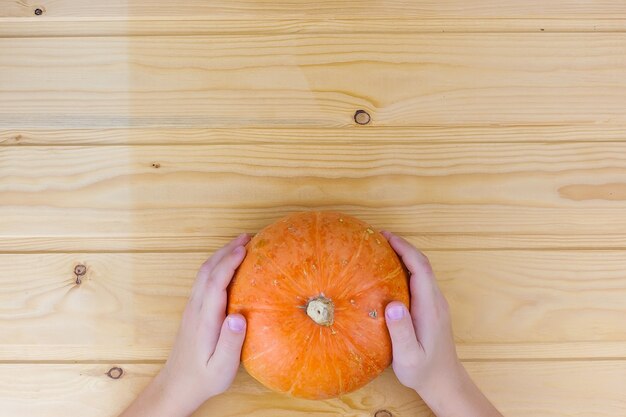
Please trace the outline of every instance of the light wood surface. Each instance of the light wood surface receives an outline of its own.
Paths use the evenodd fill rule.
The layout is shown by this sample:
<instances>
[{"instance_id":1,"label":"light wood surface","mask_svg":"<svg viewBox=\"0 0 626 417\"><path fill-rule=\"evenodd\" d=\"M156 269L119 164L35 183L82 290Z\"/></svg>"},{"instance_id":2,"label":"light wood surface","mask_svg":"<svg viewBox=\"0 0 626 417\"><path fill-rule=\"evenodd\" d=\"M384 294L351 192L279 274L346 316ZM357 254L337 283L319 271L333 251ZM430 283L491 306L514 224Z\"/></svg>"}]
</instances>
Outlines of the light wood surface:
<instances>
[{"instance_id":1,"label":"light wood surface","mask_svg":"<svg viewBox=\"0 0 626 417\"><path fill-rule=\"evenodd\" d=\"M581 415L606 416L621 416L626 406L623 390L626 380L626 367L623 361L609 360L604 361L548 362L466 362L465 366L478 384L507 417L577 417ZM113 362L96 364L0 364L0 401L6 414L24 417L83 415L105 417L120 412L160 368L160 364L121 364ZM389 410L393 416L424 417L433 416L415 393L399 385L390 368L380 377L360 390L337 399L320 401L291 399L268 391L243 371L239 373L232 389L221 396L210 399L193 417L289 417L294 415L352 417L372 417L377 410ZM117 381L106 375L113 366L123 368L123 375ZM601 401L610 397L613 401Z\"/></svg>"},{"instance_id":2,"label":"light wood surface","mask_svg":"<svg viewBox=\"0 0 626 417\"><path fill-rule=\"evenodd\" d=\"M79 359L92 361L104 358L120 360L164 360L171 345L198 266L208 257L206 253L84 253L80 254L0 254L0 303L3 307L3 331L0 335L0 359L10 360L16 357L42 361ZM626 348L626 302L626 251L548 251L428 251L440 284L450 303L459 353L463 359L516 358L536 359L551 358L608 358L620 356ZM84 265L88 270L78 285L74 269L76 265Z\"/></svg>"},{"instance_id":3,"label":"light wood surface","mask_svg":"<svg viewBox=\"0 0 626 417\"><path fill-rule=\"evenodd\" d=\"M36 17L0 18L0 37L13 37L74 36L81 37L98 36L209 35L240 34L303 34L374 33L383 35L391 33L481 33L497 32L502 33L525 33L529 32L546 33L583 33L626 32L626 19L602 17L584 19L574 18L472 18L430 18L426 19L372 18L347 19L307 18L288 18L259 20L255 19L240 20L228 19L215 20L209 15L199 17L195 15L184 19L184 24L179 20L164 20L153 17L148 18L144 17L121 19L113 17L97 19L96 25L93 18L42 18Z\"/></svg>"},{"instance_id":4,"label":"light wood surface","mask_svg":"<svg viewBox=\"0 0 626 417\"><path fill-rule=\"evenodd\" d=\"M414 2L403 0L388 0L383 2L374 0L357 1L353 0L322 0L314 3L301 1L279 0L208 0L111 0L104 2L93 0L82 0L78 2L67 0L2 0L0 12L0 17L34 17L34 9L39 8L44 12L39 18L108 18L127 19L151 17L174 20L190 17L212 19L254 19L258 20L282 18L298 19L303 18L381 18L385 17L424 18L442 17L455 18L487 17L492 18L510 17L514 18L537 17L585 18L594 17L626 18L626 7L620 0L591 0L584 2L573 2L565 0L553 0L549 2L534 0L519 2L512 0L476 0L470 3L460 0L453 0L443 3L436 0L422 0Z\"/></svg>"},{"instance_id":5,"label":"light wood surface","mask_svg":"<svg viewBox=\"0 0 626 417\"><path fill-rule=\"evenodd\" d=\"M83 0L0 0L0 416L113 417L145 386L167 357L196 269L207 256L241 231L252 233L284 214L305 209L344 210L380 227L400 233L427 253L451 307L458 352L474 379L507 417L624 417L626 407L626 2L613 0L568 1L424 0L347 1L223 0ZM385 408L395 417L431 416L419 397L400 385L390 369L366 388L336 400L316 402L299 401L266 391L242 370L230 392L207 403L196 416L250 417L335 416L368 417ZM370 112L371 123L357 126L353 116L359 108ZM120 380L106 375L113 366L125 370ZM85 265L86 273L77 284L76 265Z\"/></svg>"},{"instance_id":6,"label":"light wood surface","mask_svg":"<svg viewBox=\"0 0 626 417\"><path fill-rule=\"evenodd\" d=\"M119 145L187 145L250 144L297 145L301 143L311 145L348 145L353 144L384 145L389 143L401 146L405 144L413 145L437 143L501 143L505 142L524 143L585 142L626 142L626 131L619 125L580 124L582 125L562 125L506 126L500 125L470 126L366 127L356 126L348 128L168 128L137 128L83 129L78 128L66 129L0 129L0 146L18 145L22 146L39 145L47 146L84 145L110 146Z\"/></svg>"},{"instance_id":7,"label":"light wood surface","mask_svg":"<svg viewBox=\"0 0 626 417\"><path fill-rule=\"evenodd\" d=\"M9 38L0 39L0 101L11 105L0 108L0 129L54 128L169 127L341 127L354 125L353 115L358 108L371 112L371 126L469 125L626 124L623 102L626 90L626 33L579 33L442 33L438 34L236 35L213 36Z\"/></svg>"},{"instance_id":8,"label":"light wood surface","mask_svg":"<svg viewBox=\"0 0 626 417\"><path fill-rule=\"evenodd\" d=\"M603 240L603 236L626 230L626 142L604 143L422 143L384 139L373 141L328 143L305 137L292 137L291 143L217 143L210 145L168 146L7 146L0 148L0 197L5 204L0 207L0 235L6 239L3 245L10 251L12 239L21 239L23 252L24 237L92 237L91 245L106 250L111 238L164 238L158 250L189 249L189 240L178 246L177 236L195 237L195 251L206 247L206 236L230 236L246 231L251 233L284 214L307 207L340 208L371 222L374 226L410 235L447 234L434 248L443 249L458 246L457 235L473 237L465 246L477 249L494 246L493 238L527 238L526 247L543 246L552 238L557 245L562 236L582 235L607 247L625 247L623 239ZM156 241L148 246L154 251Z\"/></svg>"}]
</instances>

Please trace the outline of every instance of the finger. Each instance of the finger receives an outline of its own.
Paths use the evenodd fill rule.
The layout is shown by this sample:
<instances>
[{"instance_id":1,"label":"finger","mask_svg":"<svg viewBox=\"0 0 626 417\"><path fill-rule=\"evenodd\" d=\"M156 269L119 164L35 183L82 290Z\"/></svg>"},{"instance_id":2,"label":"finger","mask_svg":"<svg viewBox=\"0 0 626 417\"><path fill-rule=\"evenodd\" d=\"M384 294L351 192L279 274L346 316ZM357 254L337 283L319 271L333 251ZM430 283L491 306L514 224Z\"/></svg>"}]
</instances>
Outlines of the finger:
<instances>
[{"instance_id":1,"label":"finger","mask_svg":"<svg viewBox=\"0 0 626 417\"><path fill-rule=\"evenodd\" d=\"M208 348L212 350L217 342L218 334L226 313L227 299L227 294L226 289L232 278L236 269L240 264L245 256L246 251L243 246L238 246L230 253L224 256L220 262L215 267L211 273L204 290L202 292L202 300L200 304L200 315L206 323L205 329L208 333L207 339L208 343Z\"/></svg>"},{"instance_id":2,"label":"finger","mask_svg":"<svg viewBox=\"0 0 626 417\"><path fill-rule=\"evenodd\" d=\"M393 301L386 306L385 313L386 322L392 342L393 361L398 364L405 365L415 365L415 361L422 349L417 337L413 323L409 312L404 304L397 301Z\"/></svg>"},{"instance_id":3,"label":"finger","mask_svg":"<svg viewBox=\"0 0 626 417\"><path fill-rule=\"evenodd\" d=\"M219 338L214 352L208 362L208 367L214 376L214 381L219 384L218 391L223 392L228 388L234 379L239 367L242 347L245 338L246 328L246 320L241 314L232 314L227 317L222 326Z\"/></svg>"},{"instance_id":4,"label":"finger","mask_svg":"<svg viewBox=\"0 0 626 417\"><path fill-rule=\"evenodd\" d=\"M438 288L435 276L429 261L427 257L407 241L403 238L395 235L390 235L389 243L396 252L399 255L411 274L411 293L425 293L430 299L431 295L435 295ZM420 294L411 294L415 296Z\"/></svg>"},{"instance_id":5,"label":"finger","mask_svg":"<svg viewBox=\"0 0 626 417\"><path fill-rule=\"evenodd\" d=\"M237 246L234 250L224 256L215 266L210 275L209 286L214 287L219 290L223 290L227 288L235 272L245 257L246 253L246 248L243 246Z\"/></svg>"},{"instance_id":6,"label":"finger","mask_svg":"<svg viewBox=\"0 0 626 417\"><path fill-rule=\"evenodd\" d=\"M196 280L192 292L203 285L209 278L211 272L223 257L234 250L238 246L247 244L251 238L245 233L243 233L218 250L202 264L197 274Z\"/></svg>"},{"instance_id":7,"label":"finger","mask_svg":"<svg viewBox=\"0 0 626 417\"><path fill-rule=\"evenodd\" d=\"M438 287L436 279L428 258L407 241L399 236L390 234L389 242L392 247L398 254L410 272L411 312L415 322L417 335L419 340L423 341L429 338L429 324L432 328L434 318L438 315L438 300L443 297Z\"/></svg>"},{"instance_id":8,"label":"finger","mask_svg":"<svg viewBox=\"0 0 626 417\"><path fill-rule=\"evenodd\" d=\"M421 274L434 281L434 276L427 257L417 249L410 243L400 236L394 235L387 232L389 236L389 242L392 247L401 258L409 270L413 274Z\"/></svg>"},{"instance_id":9,"label":"finger","mask_svg":"<svg viewBox=\"0 0 626 417\"><path fill-rule=\"evenodd\" d=\"M249 235L247 233L243 233L218 250L202 265L201 270L203 272L210 272L224 256L233 251L236 247L247 244L250 239Z\"/></svg>"}]
</instances>

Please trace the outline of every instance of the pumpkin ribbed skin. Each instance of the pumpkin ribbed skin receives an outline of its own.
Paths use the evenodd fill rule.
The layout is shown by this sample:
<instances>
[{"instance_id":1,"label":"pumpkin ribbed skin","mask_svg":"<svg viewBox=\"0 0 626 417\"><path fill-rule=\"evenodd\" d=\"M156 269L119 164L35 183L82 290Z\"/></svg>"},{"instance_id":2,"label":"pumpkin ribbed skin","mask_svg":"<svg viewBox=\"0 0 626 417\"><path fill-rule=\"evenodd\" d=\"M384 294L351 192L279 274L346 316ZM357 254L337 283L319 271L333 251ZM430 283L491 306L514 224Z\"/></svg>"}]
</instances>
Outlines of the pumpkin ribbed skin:
<instances>
[{"instance_id":1,"label":"pumpkin ribbed skin","mask_svg":"<svg viewBox=\"0 0 626 417\"><path fill-rule=\"evenodd\" d=\"M247 245L247 255L237 271L229 288L229 313L239 312L247 318L247 333L242 352L242 362L248 373L270 389L303 398L318 399L335 397L359 388L378 376L391 363L391 344L384 317L385 305L396 299L408 305L409 295L407 275L395 253L382 235L360 220L344 214L332 212L305 212L288 216L261 230Z\"/></svg>"}]
</instances>

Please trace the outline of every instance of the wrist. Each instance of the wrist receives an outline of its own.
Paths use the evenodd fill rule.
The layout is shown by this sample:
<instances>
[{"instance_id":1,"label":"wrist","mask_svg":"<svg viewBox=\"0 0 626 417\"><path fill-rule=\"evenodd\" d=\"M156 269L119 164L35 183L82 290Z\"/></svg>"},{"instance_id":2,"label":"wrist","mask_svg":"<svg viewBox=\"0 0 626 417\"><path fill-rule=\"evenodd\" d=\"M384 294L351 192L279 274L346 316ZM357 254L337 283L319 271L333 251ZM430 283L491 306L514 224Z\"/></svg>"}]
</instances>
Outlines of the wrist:
<instances>
[{"instance_id":1,"label":"wrist","mask_svg":"<svg viewBox=\"0 0 626 417\"><path fill-rule=\"evenodd\" d=\"M451 378L443 378L418 393L434 413L436 415L440 417L462 416L467 417L502 417L502 415L484 395L473 381L463 366L459 363L456 371L448 373L455 376Z\"/></svg>"},{"instance_id":2,"label":"wrist","mask_svg":"<svg viewBox=\"0 0 626 417\"><path fill-rule=\"evenodd\" d=\"M192 385L169 374L169 370L165 367L155 378L152 383L154 386L154 390L158 393L162 407L169 412L163 415L178 417L188 417L209 398L202 398L196 390L201 387Z\"/></svg>"},{"instance_id":3,"label":"wrist","mask_svg":"<svg viewBox=\"0 0 626 417\"><path fill-rule=\"evenodd\" d=\"M461 363L457 361L446 369L438 372L430 378L426 380L418 387L415 390L429 407L437 415L447 415L451 414L447 410L451 403L465 395L470 387L473 383Z\"/></svg>"},{"instance_id":4,"label":"wrist","mask_svg":"<svg viewBox=\"0 0 626 417\"><path fill-rule=\"evenodd\" d=\"M192 414L196 407L183 395L178 394L176 385L163 371L154 378L120 416L121 417L187 417Z\"/></svg>"}]
</instances>

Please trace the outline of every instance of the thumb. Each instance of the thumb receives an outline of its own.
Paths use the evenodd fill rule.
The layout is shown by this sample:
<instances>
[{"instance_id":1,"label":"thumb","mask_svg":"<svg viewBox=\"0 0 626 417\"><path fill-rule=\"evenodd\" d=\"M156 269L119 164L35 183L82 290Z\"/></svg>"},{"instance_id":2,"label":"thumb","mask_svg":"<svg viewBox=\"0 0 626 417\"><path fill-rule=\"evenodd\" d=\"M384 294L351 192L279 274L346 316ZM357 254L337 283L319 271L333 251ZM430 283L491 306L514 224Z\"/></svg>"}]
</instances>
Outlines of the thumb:
<instances>
[{"instance_id":1,"label":"thumb","mask_svg":"<svg viewBox=\"0 0 626 417\"><path fill-rule=\"evenodd\" d=\"M410 359L415 357L417 353L421 351L421 347L417 339L415 329L409 312L406 306L402 302L394 301L388 304L385 311L386 323L391 337L393 358L394 362L403 363Z\"/></svg>"},{"instance_id":2,"label":"thumb","mask_svg":"<svg viewBox=\"0 0 626 417\"><path fill-rule=\"evenodd\" d=\"M218 377L217 380L221 386L218 390L222 392L228 388L234 379L239 368L242 346L245 338L246 328L246 320L241 314L230 314L224 321L214 353L209 361L209 365Z\"/></svg>"}]
</instances>

